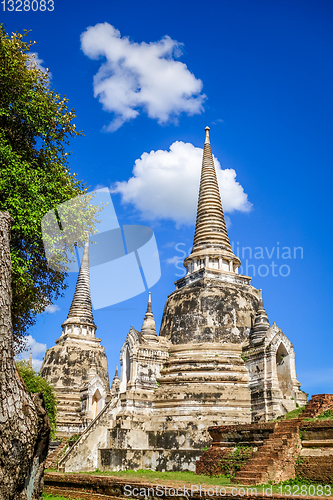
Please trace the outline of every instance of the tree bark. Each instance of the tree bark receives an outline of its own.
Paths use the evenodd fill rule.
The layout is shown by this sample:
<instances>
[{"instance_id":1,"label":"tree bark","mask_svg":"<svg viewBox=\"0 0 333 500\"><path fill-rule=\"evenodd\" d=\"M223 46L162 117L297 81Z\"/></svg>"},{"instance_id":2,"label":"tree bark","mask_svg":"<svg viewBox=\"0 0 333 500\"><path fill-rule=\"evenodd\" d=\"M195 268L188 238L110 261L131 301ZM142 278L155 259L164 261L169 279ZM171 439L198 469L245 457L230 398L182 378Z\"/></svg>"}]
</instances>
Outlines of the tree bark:
<instances>
[{"instance_id":1,"label":"tree bark","mask_svg":"<svg viewBox=\"0 0 333 500\"><path fill-rule=\"evenodd\" d=\"M41 500L44 477L44 467L48 449L50 433L50 423L46 412L42 394L29 395L22 380L17 371L14 360L12 323L11 318L11 280L10 231L13 220L9 213L0 213L0 496L1 500Z\"/></svg>"}]
</instances>

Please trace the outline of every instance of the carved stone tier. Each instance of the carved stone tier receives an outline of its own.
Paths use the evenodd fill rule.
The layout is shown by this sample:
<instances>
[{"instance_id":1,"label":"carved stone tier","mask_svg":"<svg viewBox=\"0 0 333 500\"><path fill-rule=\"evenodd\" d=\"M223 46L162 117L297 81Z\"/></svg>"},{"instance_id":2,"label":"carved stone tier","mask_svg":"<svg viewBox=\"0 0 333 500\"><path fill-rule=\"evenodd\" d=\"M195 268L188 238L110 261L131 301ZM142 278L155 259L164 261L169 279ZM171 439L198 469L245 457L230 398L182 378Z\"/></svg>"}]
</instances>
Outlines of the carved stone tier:
<instances>
[{"instance_id":1,"label":"carved stone tier","mask_svg":"<svg viewBox=\"0 0 333 500\"><path fill-rule=\"evenodd\" d=\"M160 385L155 392L154 413L156 417L161 416L168 421L172 417L174 428L186 428L189 423L196 425L200 423L206 427L216 421L221 421L232 424L239 422L250 422L250 393L248 389L248 372L242 358L242 347L238 344L224 343L207 343L174 345L169 350L169 356L158 380Z\"/></svg>"}]
</instances>

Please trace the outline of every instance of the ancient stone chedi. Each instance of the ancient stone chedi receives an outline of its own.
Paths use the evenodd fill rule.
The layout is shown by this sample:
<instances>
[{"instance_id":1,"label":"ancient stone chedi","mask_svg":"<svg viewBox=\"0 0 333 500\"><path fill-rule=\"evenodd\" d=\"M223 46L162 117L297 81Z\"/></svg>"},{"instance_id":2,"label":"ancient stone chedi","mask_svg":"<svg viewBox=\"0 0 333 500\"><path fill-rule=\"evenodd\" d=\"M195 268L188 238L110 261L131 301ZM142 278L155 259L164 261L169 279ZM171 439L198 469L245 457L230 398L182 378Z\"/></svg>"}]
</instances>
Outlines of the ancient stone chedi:
<instances>
[{"instance_id":1,"label":"ancient stone chedi","mask_svg":"<svg viewBox=\"0 0 333 500\"><path fill-rule=\"evenodd\" d=\"M304 404L306 399L296 378L293 345L275 324L270 326L263 304L261 291L251 286L251 277L239 275L240 260L232 251L226 228L207 127L203 157L195 233L192 253L183 261L188 274L176 282L176 290L167 298L159 336L156 335L150 303L141 333L131 328L121 352L122 369L118 392L113 393L112 400L62 460L59 465L67 471L87 470L96 468L113 470L131 468L150 468L160 470L195 470L195 462L210 441L207 429L210 425L246 424L252 421L266 421Z\"/></svg>"},{"instance_id":2,"label":"ancient stone chedi","mask_svg":"<svg viewBox=\"0 0 333 500\"><path fill-rule=\"evenodd\" d=\"M93 318L90 291L89 260L89 243L86 242L79 274L73 299L67 318L62 325L62 333L56 344L46 352L41 369L41 375L54 386L58 401L57 431L59 435L69 435L82 432L103 408L110 395L107 361L104 349L100 344L101 340L95 337L96 326Z\"/></svg>"}]
</instances>

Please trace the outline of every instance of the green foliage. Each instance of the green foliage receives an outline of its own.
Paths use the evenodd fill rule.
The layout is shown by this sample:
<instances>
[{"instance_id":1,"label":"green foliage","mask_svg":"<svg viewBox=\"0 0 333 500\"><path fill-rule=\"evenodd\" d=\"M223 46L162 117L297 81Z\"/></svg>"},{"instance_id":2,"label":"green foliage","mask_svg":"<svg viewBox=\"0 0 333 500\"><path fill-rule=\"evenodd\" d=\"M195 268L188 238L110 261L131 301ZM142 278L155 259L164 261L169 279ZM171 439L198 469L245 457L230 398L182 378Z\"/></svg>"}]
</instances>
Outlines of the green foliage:
<instances>
[{"instance_id":1,"label":"green foliage","mask_svg":"<svg viewBox=\"0 0 333 500\"><path fill-rule=\"evenodd\" d=\"M236 474L241 468L253 455L253 448L250 446L243 446L239 445L231 452L230 452L228 456L218 461L217 466L218 470L223 472L227 478L233 478Z\"/></svg>"},{"instance_id":2,"label":"green foliage","mask_svg":"<svg viewBox=\"0 0 333 500\"><path fill-rule=\"evenodd\" d=\"M76 441L80 438L80 434L75 434L71 436L67 441L67 442L69 446L70 447L74 445Z\"/></svg>"},{"instance_id":3,"label":"green foliage","mask_svg":"<svg viewBox=\"0 0 333 500\"><path fill-rule=\"evenodd\" d=\"M327 410L325 411L317 417L320 420L328 420L333 419L333 410Z\"/></svg>"},{"instance_id":4,"label":"green foliage","mask_svg":"<svg viewBox=\"0 0 333 500\"><path fill-rule=\"evenodd\" d=\"M299 418L301 415L305 407L303 406L304 407L299 407L289 412L285 415L285 419L287 420L295 418Z\"/></svg>"},{"instance_id":5,"label":"green foliage","mask_svg":"<svg viewBox=\"0 0 333 500\"><path fill-rule=\"evenodd\" d=\"M55 392L53 387L44 379L40 375L35 372L28 362L23 360L16 363L17 368L21 376L25 383L27 390L32 393L37 393L42 392L44 396L45 406L49 417L51 428L51 439L54 439L56 432L56 426L57 404Z\"/></svg>"},{"instance_id":6,"label":"green foliage","mask_svg":"<svg viewBox=\"0 0 333 500\"><path fill-rule=\"evenodd\" d=\"M315 417L311 418L305 418L304 421L313 422L323 420L333 420L333 410L329 410L329 409L320 414Z\"/></svg>"},{"instance_id":7,"label":"green foliage","mask_svg":"<svg viewBox=\"0 0 333 500\"><path fill-rule=\"evenodd\" d=\"M85 187L70 171L67 158L69 154L66 150L70 138L79 135L72 121L75 117L74 111L67 108L68 100L49 88L49 73L38 69L36 64L31 63L29 52L33 44L25 41L27 34L14 33L10 37L5 31L4 26L0 24L0 179L0 211L8 211L14 219L11 242L12 278L12 313L16 352L22 347L22 337L35 322L36 315L44 311L46 306L63 294L66 285L64 272L54 271L48 267L42 240L41 221L44 215L58 205L86 191Z\"/></svg>"}]
</instances>

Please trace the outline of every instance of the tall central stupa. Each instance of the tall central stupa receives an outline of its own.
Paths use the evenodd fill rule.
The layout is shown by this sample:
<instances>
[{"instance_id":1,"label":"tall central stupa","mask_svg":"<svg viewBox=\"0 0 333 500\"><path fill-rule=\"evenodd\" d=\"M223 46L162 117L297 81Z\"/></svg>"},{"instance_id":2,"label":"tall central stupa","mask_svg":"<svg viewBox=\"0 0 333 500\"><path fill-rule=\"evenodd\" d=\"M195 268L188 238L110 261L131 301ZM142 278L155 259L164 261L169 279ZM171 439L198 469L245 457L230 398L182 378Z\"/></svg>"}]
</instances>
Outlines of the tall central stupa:
<instances>
[{"instance_id":1,"label":"tall central stupa","mask_svg":"<svg viewBox=\"0 0 333 500\"><path fill-rule=\"evenodd\" d=\"M195 232L192 252L183 262L188 274L176 283L177 289L169 296L164 309L160 335L170 341L169 358L159 380L160 385L156 392L155 407L160 413L181 421L184 427L194 424L202 428L222 422L227 424L246 423L251 422L251 395L249 387L249 375L242 356L242 345L249 336L251 328L251 316L255 316L259 301L259 291L250 285L251 278L238 275L239 259L232 251L227 232L209 138L209 127L206 131Z\"/></svg>"}]
</instances>

